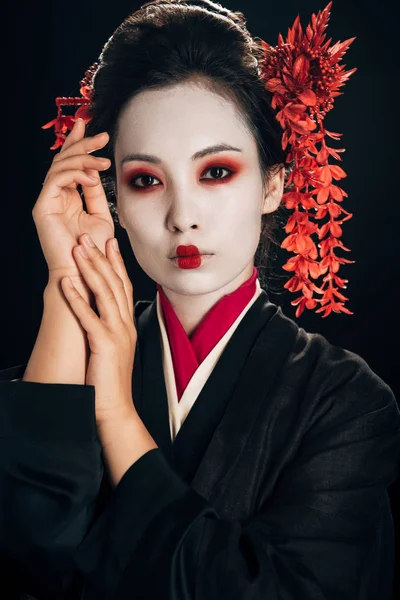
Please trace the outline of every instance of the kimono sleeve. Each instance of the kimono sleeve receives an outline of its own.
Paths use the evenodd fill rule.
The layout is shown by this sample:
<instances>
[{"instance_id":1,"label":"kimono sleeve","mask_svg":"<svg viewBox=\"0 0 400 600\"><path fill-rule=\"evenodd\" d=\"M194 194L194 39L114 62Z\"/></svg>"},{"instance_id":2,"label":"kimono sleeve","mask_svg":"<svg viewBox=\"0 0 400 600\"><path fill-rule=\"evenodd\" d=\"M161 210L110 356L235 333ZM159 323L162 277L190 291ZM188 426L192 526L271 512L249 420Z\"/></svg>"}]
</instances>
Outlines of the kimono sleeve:
<instances>
[{"instance_id":1,"label":"kimono sleeve","mask_svg":"<svg viewBox=\"0 0 400 600\"><path fill-rule=\"evenodd\" d=\"M283 469L274 493L247 522L222 519L210 504L177 475L158 448L150 450L127 470L115 490L114 501L95 526L109 532L106 546L95 549L89 535L78 548L77 560L93 590L99 586L91 598L113 597L117 600L221 600L319 600L390 599L392 565L390 561L390 533L384 541L378 539L382 522L389 532L391 526L387 490L399 473L400 447L400 412L391 389L371 371L362 358L345 365L341 375L335 378L335 370L321 397L313 422L305 433L293 460ZM117 586L104 586L113 553L117 562L117 549L123 539L129 556Z\"/></svg>"},{"instance_id":2,"label":"kimono sleeve","mask_svg":"<svg viewBox=\"0 0 400 600\"><path fill-rule=\"evenodd\" d=\"M79 575L72 559L73 551L82 539L93 519L96 499L104 470L101 458L101 448L96 432L93 386L69 384L53 384L20 381L27 364L0 371L0 559L9 581L1 580L1 586L18 584L18 590L42 599L64 598L67 590L79 588Z\"/></svg>"}]
</instances>

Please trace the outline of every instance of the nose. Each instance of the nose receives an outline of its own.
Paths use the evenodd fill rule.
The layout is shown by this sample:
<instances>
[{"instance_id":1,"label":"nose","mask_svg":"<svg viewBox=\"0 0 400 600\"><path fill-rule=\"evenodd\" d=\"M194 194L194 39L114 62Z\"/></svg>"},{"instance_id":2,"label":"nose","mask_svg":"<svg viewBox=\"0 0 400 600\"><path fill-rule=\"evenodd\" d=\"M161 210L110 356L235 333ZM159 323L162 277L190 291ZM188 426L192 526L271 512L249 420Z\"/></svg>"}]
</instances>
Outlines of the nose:
<instances>
[{"instance_id":1,"label":"nose","mask_svg":"<svg viewBox=\"0 0 400 600\"><path fill-rule=\"evenodd\" d=\"M183 190L181 187L180 190L174 190L167 216L167 226L170 231L179 231L184 232L191 229L198 229L200 222L200 215L199 204L192 193L187 190L189 189Z\"/></svg>"}]
</instances>

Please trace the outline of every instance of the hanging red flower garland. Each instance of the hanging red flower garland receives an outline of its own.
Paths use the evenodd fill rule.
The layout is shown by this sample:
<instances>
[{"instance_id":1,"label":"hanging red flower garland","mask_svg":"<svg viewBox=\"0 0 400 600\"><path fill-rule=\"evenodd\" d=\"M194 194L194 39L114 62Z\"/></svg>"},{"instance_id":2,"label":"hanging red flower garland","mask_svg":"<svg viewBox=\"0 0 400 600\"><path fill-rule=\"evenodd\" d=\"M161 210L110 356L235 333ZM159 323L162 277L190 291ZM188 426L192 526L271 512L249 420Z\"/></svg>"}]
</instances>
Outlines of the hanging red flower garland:
<instances>
[{"instance_id":1,"label":"hanging red flower garland","mask_svg":"<svg viewBox=\"0 0 400 600\"><path fill-rule=\"evenodd\" d=\"M347 299L337 288L346 288L347 280L340 278L337 274L340 264L356 262L336 256L334 249L339 247L346 251L350 251L339 239L342 234L342 223L354 216L339 205L347 193L332 181L347 177L341 166L328 164L329 155L340 161L340 153L346 149L333 149L326 144L325 136L338 140L342 134L329 131L322 124L327 113L333 108L334 98L343 94L337 91L357 69L346 71L338 64L355 37L330 46L331 39L325 42L324 30L330 18L331 1L325 9L314 14L304 34L298 16L289 30L286 40L279 33L277 46L273 47L261 40L265 55L261 74L266 89L273 93L272 106L280 111L275 115L284 130L282 138L282 148L291 147L286 162L295 162L285 187L293 187L283 194L282 201L288 209L294 209L284 228L288 235L280 246L297 255L288 260L282 268L295 273L284 287L293 292L301 291L302 295L290 303L297 307L296 317L300 316L305 308L312 309L321 304L316 313L324 312L324 318L333 311L354 314L343 305ZM322 286L318 287L310 278L315 279L326 273ZM310 219L320 221L328 215L329 221L320 227ZM319 262L317 247L312 237L316 233L319 240ZM321 299L313 298L314 292L322 295Z\"/></svg>"}]
</instances>

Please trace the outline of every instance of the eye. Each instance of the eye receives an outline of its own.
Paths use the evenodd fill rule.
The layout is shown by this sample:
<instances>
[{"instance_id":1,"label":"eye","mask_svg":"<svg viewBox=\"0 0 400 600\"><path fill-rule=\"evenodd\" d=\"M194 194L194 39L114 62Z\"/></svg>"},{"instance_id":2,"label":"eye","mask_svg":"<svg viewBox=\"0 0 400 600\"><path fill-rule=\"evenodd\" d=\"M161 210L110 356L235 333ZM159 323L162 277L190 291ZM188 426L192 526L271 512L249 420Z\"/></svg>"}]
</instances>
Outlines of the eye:
<instances>
[{"instance_id":1,"label":"eye","mask_svg":"<svg viewBox=\"0 0 400 600\"><path fill-rule=\"evenodd\" d=\"M152 175L146 173L142 173L130 179L129 183L133 188L140 189L144 189L156 186L151 184L152 180L160 181ZM214 171L214 173L216 172L220 175L221 171L225 171L229 174L223 177L219 175L210 178L208 177L203 177L203 179L211 179L211 181L225 180L230 179L234 173L231 169L218 165L210 167L204 172L206 173ZM142 179L145 181L145 185L139 185L137 182Z\"/></svg>"},{"instance_id":2,"label":"eye","mask_svg":"<svg viewBox=\"0 0 400 600\"><path fill-rule=\"evenodd\" d=\"M144 173L134 177L130 180L130 183L131 187L136 188L142 188L140 189L151 187L155 187L152 185L137 185L135 182L141 179L154 180L160 181L158 179L153 176L149 174Z\"/></svg>"},{"instance_id":3,"label":"eye","mask_svg":"<svg viewBox=\"0 0 400 600\"><path fill-rule=\"evenodd\" d=\"M225 167L218 165L211 167L207 169L206 173L208 172L215 171L220 173L222 171L226 171L229 173L226 177L218 176L216 179L212 178L211 179L215 181L228 179L233 175L233 171ZM208 179L210 178L205 178Z\"/></svg>"}]
</instances>

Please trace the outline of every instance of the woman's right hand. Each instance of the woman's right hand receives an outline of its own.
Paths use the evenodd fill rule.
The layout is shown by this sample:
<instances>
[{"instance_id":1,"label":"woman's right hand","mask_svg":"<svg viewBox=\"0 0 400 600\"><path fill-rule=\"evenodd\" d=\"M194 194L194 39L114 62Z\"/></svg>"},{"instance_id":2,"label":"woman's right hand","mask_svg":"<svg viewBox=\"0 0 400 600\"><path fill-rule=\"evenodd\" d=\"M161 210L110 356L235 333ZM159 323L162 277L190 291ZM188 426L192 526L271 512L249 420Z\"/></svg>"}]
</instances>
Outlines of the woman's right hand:
<instances>
[{"instance_id":1,"label":"woman's right hand","mask_svg":"<svg viewBox=\"0 0 400 600\"><path fill-rule=\"evenodd\" d=\"M106 241L114 236L114 223L108 205L106 196L98 171L107 169L111 164L110 159L94 157L90 153L105 146L109 139L108 133L104 132L94 137L84 137L85 125L83 119L78 119L59 152L54 158L44 181L42 190L32 210L32 214L49 271L49 281L58 280L67 275L83 280L72 253L73 247L77 245L79 237L85 232L89 233L96 244L105 254ZM87 213L83 208L82 198L76 187L81 184L86 205Z\"/></svg>"}]
</instances>

